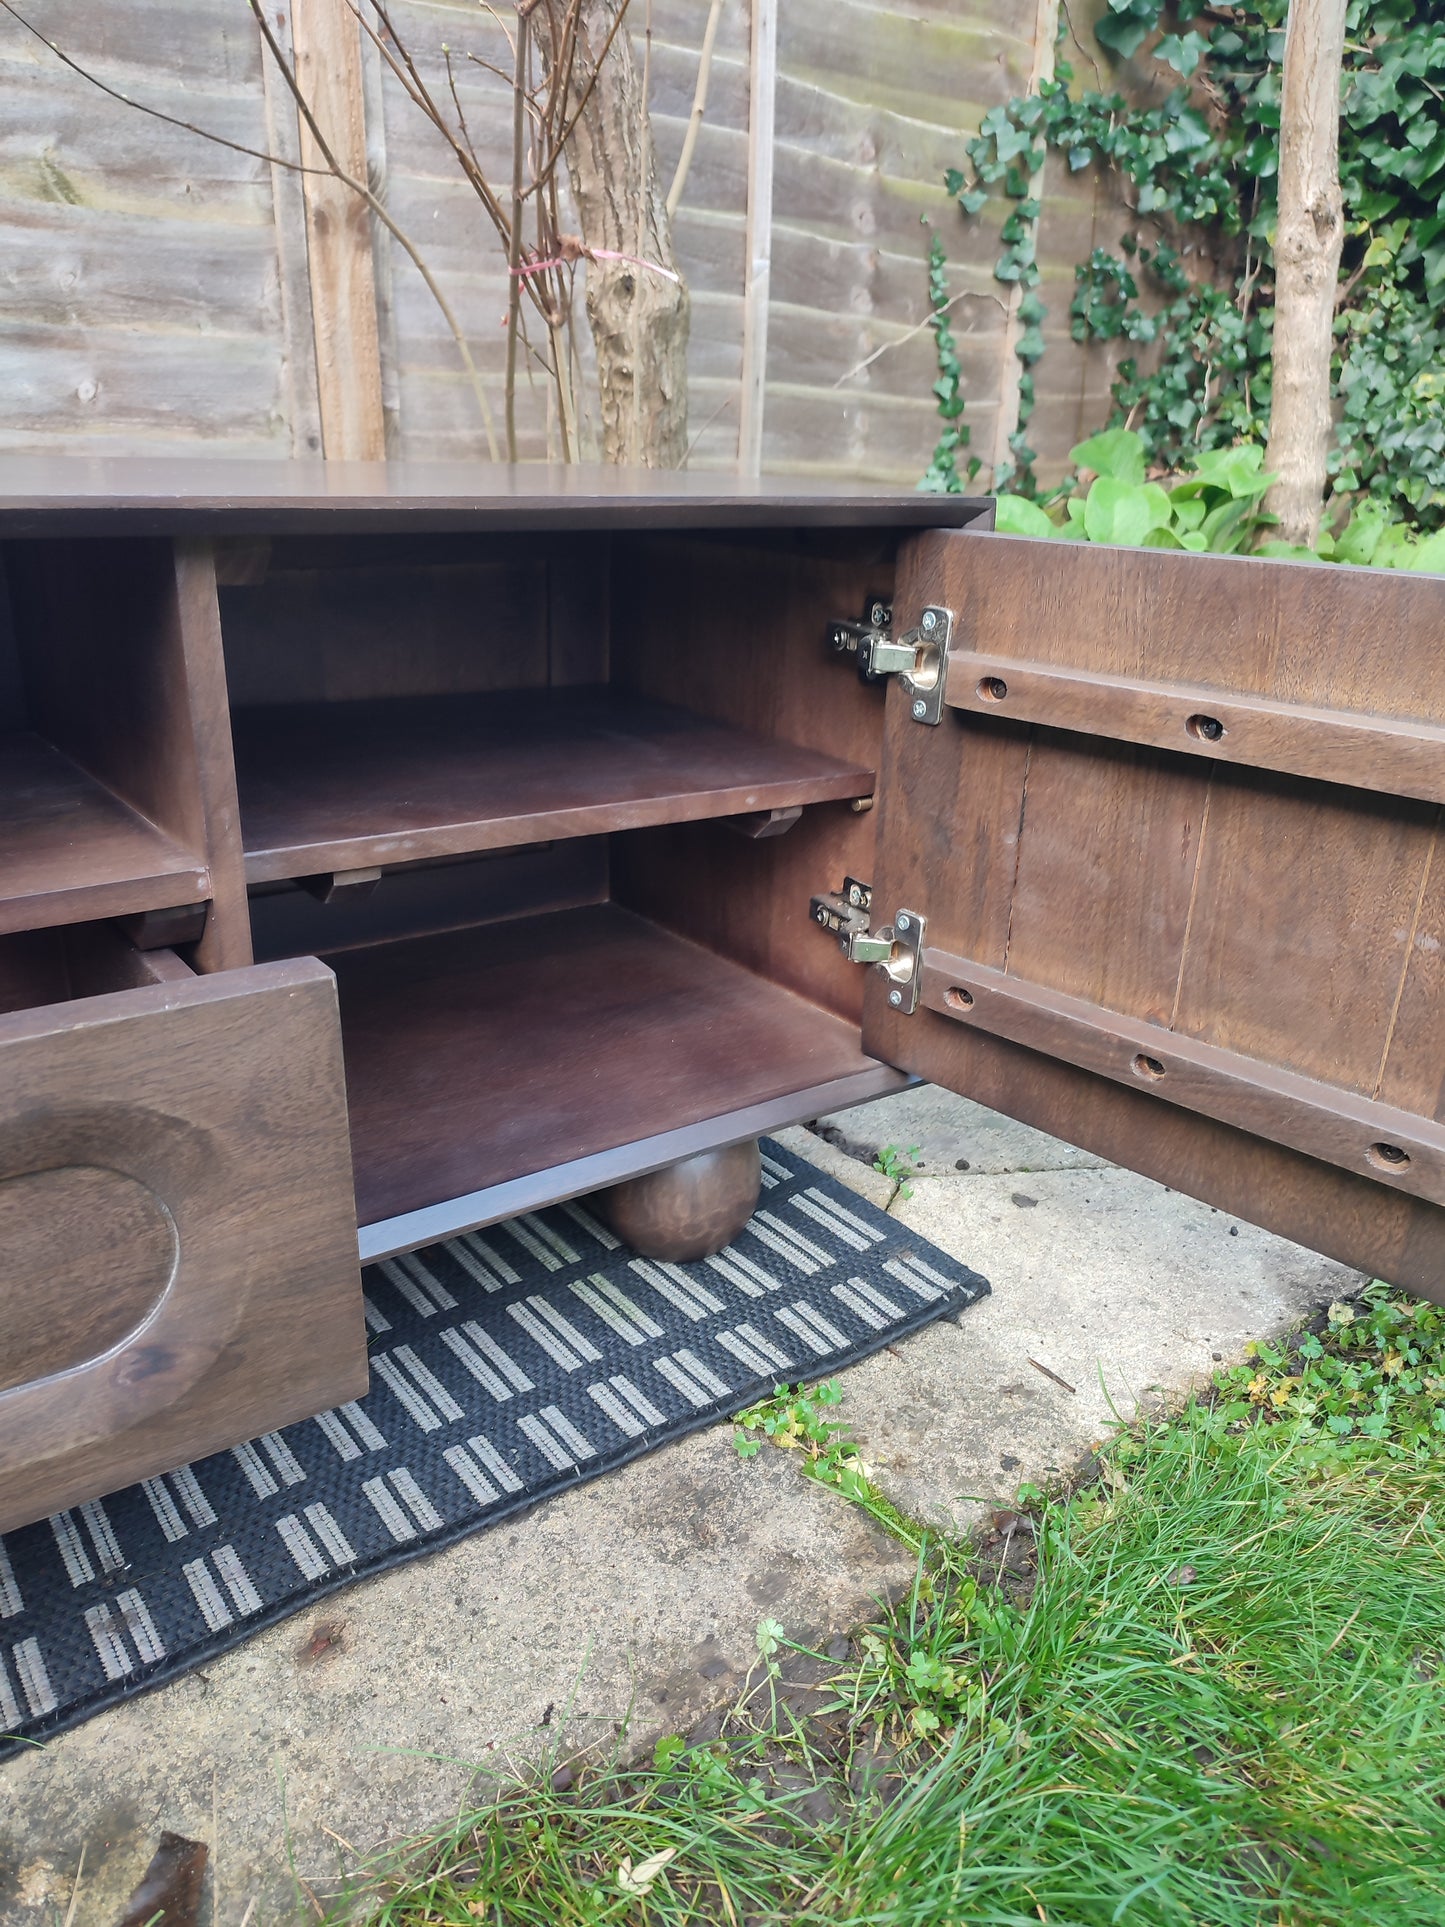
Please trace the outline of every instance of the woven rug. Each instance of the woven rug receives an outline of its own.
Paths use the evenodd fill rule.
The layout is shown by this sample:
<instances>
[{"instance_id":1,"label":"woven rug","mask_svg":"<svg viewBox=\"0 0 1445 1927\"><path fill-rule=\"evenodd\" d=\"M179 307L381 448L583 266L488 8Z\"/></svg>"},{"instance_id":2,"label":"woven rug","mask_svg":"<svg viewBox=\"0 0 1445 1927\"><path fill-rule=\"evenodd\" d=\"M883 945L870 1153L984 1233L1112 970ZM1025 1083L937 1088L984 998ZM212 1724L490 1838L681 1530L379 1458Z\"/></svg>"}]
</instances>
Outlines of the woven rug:
<instances>
[{"instance_id":1,"label":"woven rug","mask_svg":"<svg viewBox=\"0 0 1445 1927\"><path fill-rule=\"evenodd\" d=\"M366 1268L364 1278L372 1383L367 1397L0 1537L0 1757L71 1726L128 1695L169 1679L355 1579L439 1548L742 1408L784 1383L815 1380L985 1296L988 1283L798 1157L767 1141L761 1205L737 1241L708 1261L677 1266L635 1256L577 1204L563 1205Z\"/></svg>"}]
</instances>

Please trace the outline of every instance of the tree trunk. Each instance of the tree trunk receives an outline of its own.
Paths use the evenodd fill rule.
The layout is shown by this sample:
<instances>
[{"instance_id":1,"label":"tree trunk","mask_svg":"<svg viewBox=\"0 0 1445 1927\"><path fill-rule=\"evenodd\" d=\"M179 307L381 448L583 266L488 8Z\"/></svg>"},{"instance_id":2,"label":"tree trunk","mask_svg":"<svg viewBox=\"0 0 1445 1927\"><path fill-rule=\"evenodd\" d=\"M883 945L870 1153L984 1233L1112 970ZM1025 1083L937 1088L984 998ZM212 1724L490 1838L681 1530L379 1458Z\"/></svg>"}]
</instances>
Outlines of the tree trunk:
<instances>
[{"instance_id":1,"label":"tree trunk","mask_svg":"<svg viewBox=\"0 0 1445 1927\"><path fill-rule=\"evenodd\" d=\"M607 461L654 467L680 467L687 448L687 357L690 306L685 285L636 262L651 263L677 273L664 187L660 184L648 126L648 106L625 26L616 33L567 150L569 174L585 247L630 256L636 260L587 260L586 306L598 367L603 454ZM598 62L623 0L583 0L579 67L589 74Z\"/></svg>"},{"instance_id":2,"label":"tree trunk","mask_svg":"<svg viewBox=\"0 0 1445 1927\"><path fill-rule=\"evenodd\" d=\"M1332 331L1343 231L1338 166L1340 83L1347 0L1291 0L1284 55L1273 343L1273 382L1267 465L1278 477L1265 504L1279 519L1278 538L1313 546L1322 513L1329 431Z\"/></svg>"}]
</instances>

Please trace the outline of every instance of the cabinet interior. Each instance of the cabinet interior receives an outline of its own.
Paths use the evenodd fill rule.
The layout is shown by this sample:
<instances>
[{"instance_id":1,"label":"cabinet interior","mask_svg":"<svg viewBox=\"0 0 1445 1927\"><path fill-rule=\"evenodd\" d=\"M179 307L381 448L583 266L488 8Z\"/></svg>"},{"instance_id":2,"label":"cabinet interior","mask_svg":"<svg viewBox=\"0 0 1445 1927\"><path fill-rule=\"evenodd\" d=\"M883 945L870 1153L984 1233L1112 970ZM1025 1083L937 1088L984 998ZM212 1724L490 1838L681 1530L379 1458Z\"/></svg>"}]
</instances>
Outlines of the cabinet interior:
<instances>
[{"instance_id":1,"label":"cabinet interior","mask_svg":"<svg viewBox=\"0 0 1445 1927\"><path fill-rule=\"evenodd\" d=\"M196 903L211 893L179 686L169 673L163 610L169 543L84 543L9 542L0 547L0 897L0 933Z\"/></svg>"},{"instance_id":2,"label":"cabinet interior","mask_svg":"<svg viewBox=\"0 0 1445 1927\"><path fill-rule=\"evenodd\" d=\"M828 658L826 624L892 587L892 543L848 533L729 536L287 538L221 558L219 595L243 844L257 957L319 953L337 973L360 1221L371 1226L638 1142L843 1082L887 1075L859 1047L859 985L808 916L810 895L870 871L882 696Z\"/></svg>"},{"instance_id":3,"label":"cabinet interior","mask_svg":"<svg viewBox=\"0 0 1445 1927\"><path fill-rule=\"evenodd\" d=\"M166 972L318 954L337 974L360 1219L375 1228L459 1199L452 1228L518 1207L517 1182L566 1166L573 1191L796 1117L812 1095L852 1102L900 1081L860 1050L861 983L809 917L810 896L871 873L883 697L829 657L826 626L892 589L894 534L820 530L252 537L180 544L163 538L9 541L0 607L0 1010L166 981ZM207 933L176 959L177 911L208 901ZM447 1229L436 1216L390 1234L392 1249Z\"/></svg>"}]
</instances>

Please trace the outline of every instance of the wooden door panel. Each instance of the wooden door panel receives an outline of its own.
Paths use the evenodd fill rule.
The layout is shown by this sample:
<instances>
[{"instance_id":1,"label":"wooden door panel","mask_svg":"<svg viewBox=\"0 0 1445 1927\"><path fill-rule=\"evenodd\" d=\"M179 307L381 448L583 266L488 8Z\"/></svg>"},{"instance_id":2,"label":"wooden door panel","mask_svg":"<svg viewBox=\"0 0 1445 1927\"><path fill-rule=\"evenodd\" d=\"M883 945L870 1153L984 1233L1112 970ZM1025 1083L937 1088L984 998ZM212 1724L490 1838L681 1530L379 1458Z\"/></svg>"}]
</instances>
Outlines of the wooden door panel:
<instances>
[{"instance_id":1,"label":"wooden door panel","mask_svg":"<svg viewBox=\"0 0 1445 1927\"><path fill-rule=\"evenodd\" d=\"M366 1364L349 1147L334 979L310 959L171 982L0 1016L0 1338L12 1337L0 1389L0 1532L321 1410L366 1388Z\"/></svg>"},{"instance_id":2,"label":"wooden door panel","mask_svg":"<svg viewBox=\"0 0 1445 1927\"><path fill-rule=\"evenodd\" d=\"M1396 1282L1445 1299L1445 966L1445 878L1435 856L1445 778L1445 582L1425 577L936 532L906 546L895 596L895 627L912 627L930 602L955 611L943 722L916 724L901 690L890 691L873 901L881 922L908 908L927 917L917 1012L890 1009L886 981L869 981L864 1043L886 1059ZM1267 705L1269 727L1234 727Z\"/></svg>"}]
</instances>

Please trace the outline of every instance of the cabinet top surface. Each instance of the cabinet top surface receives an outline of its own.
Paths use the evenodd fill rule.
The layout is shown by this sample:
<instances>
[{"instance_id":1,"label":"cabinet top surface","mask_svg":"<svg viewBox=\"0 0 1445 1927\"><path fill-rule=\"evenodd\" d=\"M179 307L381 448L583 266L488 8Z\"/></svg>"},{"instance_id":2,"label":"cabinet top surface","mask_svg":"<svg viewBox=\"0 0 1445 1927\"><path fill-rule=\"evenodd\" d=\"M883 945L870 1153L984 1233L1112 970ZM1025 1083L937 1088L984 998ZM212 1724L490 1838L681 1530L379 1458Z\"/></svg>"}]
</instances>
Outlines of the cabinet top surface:
<instances>
[{"instance_id":1,"label":"cabinet top surface","mask_svg":"<svg viewBox=\"0 0 1445 1927\"><path fill-rule=\"evenodd\" d=\"M0 457L0 532L13 535L77 533L162 534L212 530L240 533L401 528L696 528L893 526L901 528L956 527L973 520L986 506L985 499L937 495L817 477L745 478L734 473L626 469L593 464L564 467L451 462L308 462L69 455Z\"/></svg>"}]
</instances>

